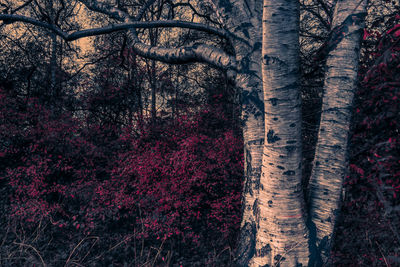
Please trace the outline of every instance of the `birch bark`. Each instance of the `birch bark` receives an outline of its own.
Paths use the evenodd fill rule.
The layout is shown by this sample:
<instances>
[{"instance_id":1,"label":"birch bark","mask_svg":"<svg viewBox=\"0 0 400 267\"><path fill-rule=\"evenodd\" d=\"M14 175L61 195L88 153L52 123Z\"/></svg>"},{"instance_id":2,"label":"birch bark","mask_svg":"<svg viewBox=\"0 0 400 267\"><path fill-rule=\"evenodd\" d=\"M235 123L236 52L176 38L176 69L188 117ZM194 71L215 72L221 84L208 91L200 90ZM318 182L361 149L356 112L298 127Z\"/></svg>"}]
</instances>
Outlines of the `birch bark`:
<instances>
[{"instance_id":1,"label":"birch bark","mask_svg":"<svg viewBox=\"0 0 400 267\"><path fill-rule=\"evenodd\" d=\"M354 22L343 30L344 37L334 50L330 52L327 59L322 110L315 156L309 186L309 208L311 221L309 227L313 245L315 242L312 261L319 266L328 260L333 238L335 224L339 213L343 179L347 172L347 160L348 138L351 116L354 91L356 87L360 46L361 32L364 26L364 20L354 16ZM332 27L340 25L345 19L354 14L362 14L366 12L367 0L342 0L337 2L335 9Z\"/></svg>"},{"instance_id":2,"label":"birch bark","mask_svg":"<svg viewBox=\"0 0 400 267\"><path fill-rule=\"evenodd\" d=\"M302 153L301 138L301 109L299 75L299 3L295 1L282 1L264 0L263 8L262 27L263 31L262 40L262 69L264 92L265 120L265 142L263 150L262 170L258 203L260 214L260 220L257 231L256 253L250 262L250 266L292 266L307 265L309 256L307 239L308 235L304 217L304 203L301 182L301 157Z\"/></svg>"},{"instance_id":3,"label":"birch bark","mask_svg":"<svg viewBox=\"0 0 400 267\"><path fill-rule=\"evenodd\" d=\"M260 183L262 156L262 152L264 141L264 118L263 89L261 67L261 50L262 46L261 39L261 16L262 10L260 5L254 1L222 1L215 3L215 7L225 28L240 38L247 41L233 40L233 45L235 53L235 59L237 63L237 70L232 74L236 85L241 92L244 145L244 186L242 196L242 202L243 214L237 252L237 264L241 266L248 266L249 259L254 255L255 251L256 230L258 229L259 211L257 202Z\"/></svg>"}]
</instances>

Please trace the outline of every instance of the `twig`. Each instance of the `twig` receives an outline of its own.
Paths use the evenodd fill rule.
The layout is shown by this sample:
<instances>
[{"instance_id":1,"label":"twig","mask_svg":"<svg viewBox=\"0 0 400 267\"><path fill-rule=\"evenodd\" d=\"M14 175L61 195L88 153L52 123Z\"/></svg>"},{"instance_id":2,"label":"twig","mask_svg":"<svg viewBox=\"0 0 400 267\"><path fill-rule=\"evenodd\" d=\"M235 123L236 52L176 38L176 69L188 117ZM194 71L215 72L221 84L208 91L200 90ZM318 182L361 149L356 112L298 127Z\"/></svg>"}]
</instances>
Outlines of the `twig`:
<instances>
[{"instance_id":1,"label":"twig","mask_svg":"<svg viewBox=\"0 0 400 267\"><path fill-rule=\"evenodd\" d=\"M385 256L382 251L377 241L374 242L377 244L377 245L380 252L383 257L384 261L386 265L386 266L390 267L390 266L387 261Z\"/></svg>"},{"instance_id":2,"label":"twig","mask_svg":"<svg viewBox=\"0 0 400 267\"><path fill-rule=\"evenodd\" d=\"M36 252L36 253L39 257L43 266L46 267L46 265L42 257L37 249L31 245L22 243L14 242L12 243L14 244L27 247L30 248Z\"/></svg>"},{"instance_id":3,"label":"twig","mask_svg":"<svg viewBox=\"0 0 400 267\"><path fill-rule=\"evenodd\" d=\"M157 248L159 249L153 248L157 250L157 254L156 254L152 264L153 267L162 249L164 243L166 239L167 238L164 238L159 248Z\"/></svg>"},{"instance_id":4,"label":"twig","mask_svg":"<svg viewBox=\"0 0 400 267\"><path fill-rule=\"evenodd\" d=\"M85 240L90 239L97 239L96 241L97 243L98 237L92 236L90 237L86 237L81 240L74 248L70 254L64 266L65 267L66 267L71 259L71 258L75 251Z\"/></svg>"}]
</instances>

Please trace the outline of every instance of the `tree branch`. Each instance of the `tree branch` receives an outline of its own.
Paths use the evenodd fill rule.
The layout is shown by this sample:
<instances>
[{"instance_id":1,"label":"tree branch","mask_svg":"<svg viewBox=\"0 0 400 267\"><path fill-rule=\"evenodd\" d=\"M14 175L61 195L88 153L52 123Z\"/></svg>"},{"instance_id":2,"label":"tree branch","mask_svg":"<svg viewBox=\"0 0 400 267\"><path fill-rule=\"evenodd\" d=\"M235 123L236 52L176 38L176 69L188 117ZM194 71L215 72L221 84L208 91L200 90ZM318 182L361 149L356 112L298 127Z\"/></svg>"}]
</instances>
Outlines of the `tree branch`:
<instances>
[{"instance_id":1,"label":"tree branch","mask_svg":"<svg viewBox=\"0 0 400 267\"><path fill-rule=\"evenodd\" d=\"M236 61L234 57L227 54L222 50L205 44L196 44L191 46L174 48L157 47L145 44L139 40L135 28L131 28L129 35L133 41L132 46L135 52L142 57L159 61L166 63L179 64L193 62L203 62L208 63L216 67L226 69L236 69ZM82 3L90 10L101 13L126 24L134 23L134 20L126 13L114 7L104 3L100 3L96 0L78 0ZM141 10L142 12L154 2L154 0L149 0L143 9ZM136 19L140 19L139 15Z\"/></svg>"},{"instance_id":2,"label":"tree branch","mask_svg":"<svg viewBox=\"0 0 400 267\"><path fill-rule=\"evenodd\" d=\"M325 28L325 29L329 31L331 28L330 24L328 23L330 23L329 19L330 18L326 19L319 13L314 10L312 9L314 8L307 8L304 10L310 13L318 19L322 24ZM329 14L328 15L329 17Z\"/></svg>"},{"instance_id":3,"label":"tree branch","mask_svg":"<svg viewBox=\"0 0 400 267\"><path fill-rule=\"evenodd\" d=\"M5 24L8 24L13 23L18 21L27 23L44 28L48 29L54 33L60 36L64 39L67 40L69 35L67 34L69 33L64 32L59 28L57 26L28 17L20 15L10 14L0 14L0 20L4 21Z\"/></svg>"},{"instance_id":4,"label":"tree branch","mask_svg":"<svg viewBox=\"0 0 400 267\"><path fill-rule=\"evenodd\" d=\"M4 12L2 13L13 14L19 10L24 8L30 4L33 0L27 0L29 1L25 2L19 6L17 8L13 9L9 6L5 4L1 3L0 2L0 6L6 8L2 11Z\"/></svg>"},{"instance_id":5,"label":"tree branch","mask_svg":"<svg viewBox=\"0 0 400 267\"><path fill-rule=\"evenodd\" d=\"M321 6L325 12L329 17L332 21L333 12L333 8L331 8L334 7L336 5L336 1L333 1L332 6L333 7L330 7L325 1L321 0L317 0L317 1Z\"/></svg>"},{"instance_id":6,"label":"tree branch","mask_svg":"<svg viewBox=\"0 0 400 267\"><path fill-rule=\"evenodd\" d=\"M127 30L133 28L169 28L174 27L192 29L202 31L220 36L225 38L229 38L231 34L224 30L213 27L203 24L183 21L173 20L156 21L144 22L134 22L119 24L113 24L103 27L83 30L74 32L70 34L61 30L60 28L54 25L27 17L19 15L5 14L0 14L0 20L2 20L6 23L11 23L19 21L27 23L44 28L48 29L61 37L66 41L71 41L86 37L101 35L123 30Z\"/></svg>"},{"instance_id":7,"label":"tree branch","mask_svg":"<svg viewBox=\"0 0 400 267\"><path fill-rule=\"evenodd\" d=\"M167 28L174 27L192 29L202 31L220 36L225 38L229 38L230 34L226 31L222 29L215 28L207 25L196 23L183 21L171 20L163 20L165 21L135 22L114 25L110 25L105 27L99 28L90 29L77 32L70 35L70 38L76 39L88 36L98 35L101 34L105 34L120 30L125 30L135 28Z\"/></svg>"},{"instance_id":8,"label":"tree branch","mask_svg":"<svg viewBox=\"0 0 400 267\"><path fill-rule=\"evenodd\" d=\"M175 4L170 1L170 5L174 8L175 7L188 7L193 13L199 17L204 18L215 24L220 25L222 24L218 22L213 20L207 15L202 14L197 11L193 5L188 2L186 3L177 3Z\"/></svg>"}]
</instances>

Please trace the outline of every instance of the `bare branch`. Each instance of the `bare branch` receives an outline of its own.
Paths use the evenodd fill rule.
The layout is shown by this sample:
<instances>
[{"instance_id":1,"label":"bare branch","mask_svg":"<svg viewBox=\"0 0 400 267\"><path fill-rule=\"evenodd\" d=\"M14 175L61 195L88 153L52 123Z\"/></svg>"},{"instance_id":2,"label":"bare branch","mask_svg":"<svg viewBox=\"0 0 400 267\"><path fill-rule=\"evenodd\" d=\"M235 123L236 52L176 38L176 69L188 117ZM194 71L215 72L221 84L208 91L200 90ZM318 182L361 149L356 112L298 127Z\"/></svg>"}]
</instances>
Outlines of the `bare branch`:
<instances>
[{"instance_id":1,"label":"bare branch","mask_svg":"<svg viewBox=\"0 0 400 267\"><path fill-rule=\"evenodd\" d=\"M66 33L56 26L51 24L36 20L35 19L19 15L4 14L0 14L0 20L2 20L6 23L11 23L19 21L27 23L48 29L60 36L66 41L71 41L86 37L101 35L123 30L127 30L133 28L168 28L175 27L191 29L202 31L220 36L226 38L230 38L230 33L222 29L220 29L203 24L183 21L173 20L158 21L142 22L135 22L119 24L113 24L108 26L97 28L83 30L74 32L70 34Z\"/></svg>"},{"instance_id":2,"label":"bare branch","mask_svg":"<svg viewBox=\"0 0 400 267\"><path fill-rule=\"evenodd\" d=\"M14 9L9 13L12 14L24 8L30 4L33 0L28 0L28 1L24 3L20 6Z\"/></svg>"},{"instance_id":3,"label":"bare branch","mask_svg":"<svg viewBox=\"0 0 400 267\"><path fill-rule=\"evenodd\" d=\"M163 20L165 21L160 21L140 22L142 21L121 24L111 25L105 27L99 28L90 29L77 32L71 34L69 38L73 40L78 39L84 37L97 35L101 34L105 34L121 30L125 30L135 28L167 28L174 27L192 29L202 31L220 36L226 38L230 38L230 33L222 29L215 28L204 24L183 21L171 20Z\"/></svg>"},{"instance_id":4,"label":"bare branch","mask_svg":"<svg viewBox=\"0 0 400 267\"><path fill-rule=\"evenodd\" d=\"M213 20L208 16L200 13L193 7L193 5L188 2L186 3L177 3L175 4L170 1L171 3L169 4L173 7L188 7L193 13L199 17L204 18L215 24L219 25L222 24L218 22Z\"/></svg>"},{"instance_id":5,"label":"bare branch","mask_svg":"<svg viewBox=\"0 0 400 267\"><path fill-rule=\"evenodd\" d=\"M148 0L140 9L137 15L134 19L135 21L139 21L143 17L144 13L155 1L156 0Z\"/></svg>"},{"instance_id":6,"label":"bare branch","mask_svg":"<svg viewBox=\"0 0 400 267\"><path fill-rule=\"evenodd\" d=\"M317 1L321 6L325 12L329 17L332 21L333 12L333 8L332 7L334 7L336 3L336 1L333 1L333 3L331 8L325 1L321 0L317 0Z\"/></svg>"},{"instance_id":7,"label":"bare branch","mask_svg":"<svg viewBox=\"0 0 400 267\"><path fill-rule=\"evenodd\" d=\"M144 22L140 21L134 21L124 12L114 7L99 3L93 0L79 0L91 10L102 13L122 22L121 24L114 24L103 27L83 30L74 32L69 34L55 25L24 16L13 14L0 14L0 20L7 24L17 22L23 22L44 28L61 37L66 41L71 41L86 37L106 34L118 31L130 29L130 35L133 40L133 47L136 53L143 57L167 63L179 64L193 62L201 62L208 63L216 67L226 69L235 69L236 65L235 58L227 54L222 50L212 46L203 44L195 44L190 46L174 48L156 47L145 44L138 39L135 28L148 28L175 27L193 29L210 33L229 39L232 35L228 31L203 24L183 21L172 20ZM153 1L150 0L146 6L150 6Z\"/></svg>"},{"instance_id":8,"label":"bare branch","mask_svg":"<svg viewBox=\"0 0 400 267\"><path fill-rule=\"evenodd\" d=\"M129 35L133 42L132 46L135 52L140 56L166 63L179 64L193 62L203 62L208 63L216 67L226 69L236 69L236 61L234 57L229 55L222 50L205 44L196 44L192 46L173 48L158 47L145 44L139 40L135 29L131 28ZM82 3L90 10L101 13L126 24L135 23L130 16L121 10L107 4L98 2L97 0L78 0ZM145 6L148 7L155 1L153 0L149 0ZM144 12L145 8L143 8L141 12Z\"/></svg>"},{"instance_id":9,"label":"bare branch","mask_svg":"<svg viewBox=\"0 0 400 267\"><path fill-rule=\"evenodd\" d=\"M64 32L59 28L54 25L44 22L28 17L20 15L10 14L0 14L0 20L2 20L5 24L9 24L18 21L27 23L44 28L48 29L54 33L60 36L64 39L67 40L68 36L68 34Z\"/></svg>"},{"instance_id":10,"label":"bare branch","mask_svg":"<svg viewBox=\"0 0 400 267\"><path fill-rule=\"evenodd\" d=\"M331 29L329 18L325 18L318 12L317 12L312 8L306 8L305 10L310 13L318 19L322 24L325 28L325 29L329 31ZM328 15L329 17L329 14Z\"/></svg>"},{"instance_id":11,"label":"bare branch","mask_svg":"<svg viewBox=\"0 0 400 267\"><path fill-rule=\"evenodd\" d=\"M24 3L20 6L14 9L13 8L10 12L6 12L4 11L8 11L9 7L5 5L0 3L0 6L4 6L5 8L5 10L3 10L3 13L13 14L29 5L29 4L34 1L32 0L28 0L28 1ZM6 24L4 23L0 25L0 28L4 26Z\"/></svg>"}]
</instances>

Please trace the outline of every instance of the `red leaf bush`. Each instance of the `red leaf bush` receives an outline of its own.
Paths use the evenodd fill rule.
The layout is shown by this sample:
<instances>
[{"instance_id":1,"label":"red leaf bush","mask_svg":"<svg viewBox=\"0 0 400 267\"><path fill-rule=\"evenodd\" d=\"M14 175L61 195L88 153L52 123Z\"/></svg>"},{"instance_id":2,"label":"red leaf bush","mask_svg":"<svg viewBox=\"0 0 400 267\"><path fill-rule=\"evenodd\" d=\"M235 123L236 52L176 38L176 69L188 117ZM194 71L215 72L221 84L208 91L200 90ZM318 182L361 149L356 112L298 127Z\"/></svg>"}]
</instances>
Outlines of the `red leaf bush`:
<instances>
[{"instance_id":1,"label":"red leaf bush","mask_svg":"<svg viewBox=\"0 0 400 267\"><path fill-rule=\"evenodd\" d=\"M135 240L145 240L146 244L156 246L166 242L178 248L189 257L195 249L202 248L222 250L227 245L233 245L240 223L240 197L243 166L242 153L242 138L230 126L229 121L217 106L205 106L200 113L194 114L189 113L174 120L161 120L156 123L146 123L124 127L107 124L85 124L70 113L54 114L33 98L22 99L0 90L0 134L2 142L0 152L1 184L8 188L10 209L9 216L25 228L33 230L39 224L48 223L52 233L62 236L63 243L78 236L99 235L107 236L112 241L124 240L132 245ZM113 257L112 263L126 260Z\"/></svg>"},{"instance_id":2,"label":"red leaf bush","mask_svg":"<svg viewBox=\"0 0 400 267\"><path fill-rule=\"evenodd\" d=\"M378 40L374 58L372 64L361 69L360 74L361 83L356 94L356 105L354 115L354 124L352 132L350 163L350 173L345 182L347 194L343 211L343 221L339 227L335 261L340 266L386 266L400 262L400 251L396 250L400 243L400 215L400 123L400 45L397 33L398 25L396 25Z\"/></svg>"}]
</instances>

